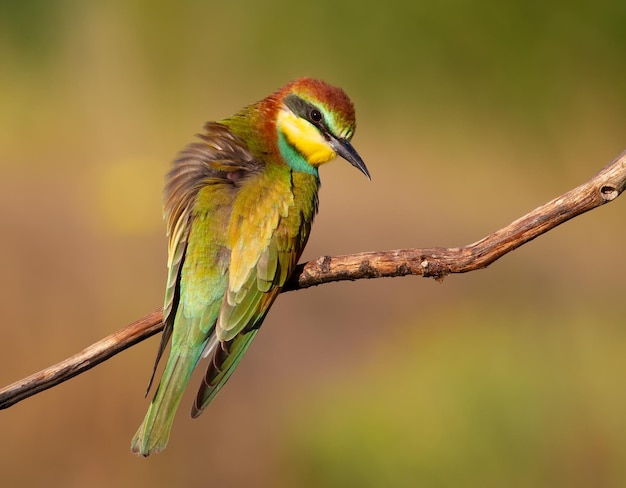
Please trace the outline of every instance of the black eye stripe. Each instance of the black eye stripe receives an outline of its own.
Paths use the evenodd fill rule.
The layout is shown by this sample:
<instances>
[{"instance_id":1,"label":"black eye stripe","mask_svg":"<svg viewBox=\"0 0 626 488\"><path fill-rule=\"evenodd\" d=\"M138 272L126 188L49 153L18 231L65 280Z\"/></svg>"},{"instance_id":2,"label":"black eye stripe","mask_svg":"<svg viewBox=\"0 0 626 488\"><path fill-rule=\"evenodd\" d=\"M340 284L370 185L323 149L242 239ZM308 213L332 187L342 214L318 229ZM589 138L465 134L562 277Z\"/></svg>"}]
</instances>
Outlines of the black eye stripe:
<instances>
[{"instance_id":1,"label":"black eye stripe","mask_svg":"<svg viewBox=\"0 0 626 488\"><path fill-rule=\"evenodd\" d=\"M291 94L285 97L284 102L292 111L296 115L308 121L320 130L324 137L328 138L331 131L325 122L322 110L294 94Z\"/></svg>"}]
</instances>

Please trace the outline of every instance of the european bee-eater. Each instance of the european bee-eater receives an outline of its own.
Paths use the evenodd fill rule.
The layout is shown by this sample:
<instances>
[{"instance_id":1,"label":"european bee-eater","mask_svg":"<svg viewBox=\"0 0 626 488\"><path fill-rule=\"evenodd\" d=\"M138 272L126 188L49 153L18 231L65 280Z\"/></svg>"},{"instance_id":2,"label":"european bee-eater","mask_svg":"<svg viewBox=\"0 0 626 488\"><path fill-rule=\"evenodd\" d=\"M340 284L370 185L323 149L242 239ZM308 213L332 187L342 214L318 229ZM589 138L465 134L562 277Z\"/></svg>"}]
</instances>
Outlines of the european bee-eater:
<instances>
[{"instance_id":1,"label":"european bee-eater","mask_svg":"<svg viewBox=\"0 0 626 488\"><path fill-rule=\"evenodd\" d=\"M318 167L339 155L370 178L366 165L350 143L355 130L355 114L353 104L343 90L319 80L303 78L291 82L268 97L219 122L208 122L198 141L191 144L180 153L166 179L164 212L168 238L168 275L163 312L164 330L156 358L155 369L171 337L172 341L169 357L156 392L143 422L132 440L132 451L145 457L166 447L175 413L194 368L202 357L211 357L191 412L192 418L199 416L226 382L256 335L271 305L292 273L305 246L318 205L319 174Z\"/></svg>"}]
</instances>

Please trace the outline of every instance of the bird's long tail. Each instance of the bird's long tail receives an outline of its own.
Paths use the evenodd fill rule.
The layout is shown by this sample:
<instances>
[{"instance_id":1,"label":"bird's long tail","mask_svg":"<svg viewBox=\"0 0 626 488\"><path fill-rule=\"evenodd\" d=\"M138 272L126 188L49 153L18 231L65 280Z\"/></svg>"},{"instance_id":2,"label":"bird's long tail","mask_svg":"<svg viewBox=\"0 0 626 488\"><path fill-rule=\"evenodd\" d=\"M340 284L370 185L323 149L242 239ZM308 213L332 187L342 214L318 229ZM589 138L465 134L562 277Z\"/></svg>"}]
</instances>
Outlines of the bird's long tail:
<instances>
[{"instance_id":1,"label":"bird's long tail","mask_svg":"<svg viewBox=\"0 0 626 488\"><path fill-rule=\"evenodd\" d=\"M175 414L181 400L186 386L197 363L204 349L204 343L193 347L182 348L172 351L167 363L158 387L147 413L141 425L132 440L131 447L132 452L144 456L159 452L165 448L167 444Z\"/></svg>"}]
</instances>

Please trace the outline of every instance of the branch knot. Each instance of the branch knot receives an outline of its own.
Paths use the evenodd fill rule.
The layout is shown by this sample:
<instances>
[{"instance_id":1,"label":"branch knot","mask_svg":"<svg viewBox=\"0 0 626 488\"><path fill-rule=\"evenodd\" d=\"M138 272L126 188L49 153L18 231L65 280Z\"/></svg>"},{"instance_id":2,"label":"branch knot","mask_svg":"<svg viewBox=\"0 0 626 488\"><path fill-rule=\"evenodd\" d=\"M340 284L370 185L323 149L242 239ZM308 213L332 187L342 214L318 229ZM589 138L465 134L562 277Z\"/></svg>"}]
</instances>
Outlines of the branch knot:
<instances>
[{"instance_id":1,"label":"branch knot","mask_svg":"<svg viewBox=\"0 0 626 488\"><path fill-rule=\"evenodd\" d=\"M609 202L613 200L619 196L620 192L615 186L611 185L605 185L600 188L600 192L605 202Z\"/></svg>"}]
</instances>

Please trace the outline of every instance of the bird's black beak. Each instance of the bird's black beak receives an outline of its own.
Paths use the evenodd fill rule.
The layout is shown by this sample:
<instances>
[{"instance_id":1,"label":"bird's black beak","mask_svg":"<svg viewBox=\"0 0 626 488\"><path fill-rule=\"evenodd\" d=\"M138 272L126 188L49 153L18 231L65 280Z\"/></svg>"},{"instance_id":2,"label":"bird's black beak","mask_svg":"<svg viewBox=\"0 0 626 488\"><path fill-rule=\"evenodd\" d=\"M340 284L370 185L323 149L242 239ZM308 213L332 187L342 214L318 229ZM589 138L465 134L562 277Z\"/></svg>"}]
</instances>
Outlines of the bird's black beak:
<instances>
[{"instance_id":1,"label":"bird's black beak","mask_svg":"<svg viewBox=\"0 0 626 488\"><path fill-rule=\"evenodd\" d=\"M343 138L330 137L329 144L336 153L362 172L371 181L371 176L365 164L360 156L348 140Z\"/></svg>"}]
</instances>

